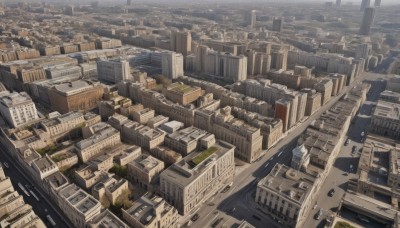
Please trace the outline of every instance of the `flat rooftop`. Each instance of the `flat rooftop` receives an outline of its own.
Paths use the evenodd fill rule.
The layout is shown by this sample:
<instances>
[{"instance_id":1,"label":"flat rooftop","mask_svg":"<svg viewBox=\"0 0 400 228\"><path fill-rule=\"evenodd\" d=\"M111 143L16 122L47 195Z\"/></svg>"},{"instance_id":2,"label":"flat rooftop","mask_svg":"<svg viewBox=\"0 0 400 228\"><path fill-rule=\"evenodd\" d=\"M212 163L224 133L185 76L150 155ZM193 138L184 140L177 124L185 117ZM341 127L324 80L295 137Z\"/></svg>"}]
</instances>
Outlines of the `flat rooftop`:
<instances>
[{"instance_id":1,"label":"flat rooftop","mask_svg":"<svg viewBox=\"0 0 400 228\"><path fill-rule=\"evenodd\" d=\"M258 186L259 187L266 189L282 197L294 202L300 206L308 199L308 195L311 193L315 179L314 177L310 175L293 169L287 166L280 164L276 164L270 173L266 177L259 181Z\"/></svg>"},{"instance_id":2,"label":"flat rooftop","mask_svg":"<svg viewBox=\"0 0 400 228\"><path fill-rule=\"evenodd\" d=\"M110 126L107 127L102 129L96 132L95 133L95 134L88 138L80 141L76 145L78 149L82 150L90 146L100 142L116 134L120 134L120 132L114 128Z\"/></svg>"},{"instance_id":3,"label":"flat rooftop","mask_svg":"<svg viewBox=\"0 0 400 228\"><path fill-rule=\"evenodd\" d=\"M150 223L155 219L156 219L157 211L160 213L161 217L167 212L173 209L175 209L167 203L160 197L148 194L146 194L136 201L134 203L132 207L125 211L136 220L140 222L141 224L146 225Z\"/></svg>"},{"instance_id":4,"label":"flat rooftop","mask_svg":"<svg viewBox=\"0 0 400 228\"><path fill-rule=\"evenodd\" d=\"M54 86L55 90L56 90L61 93L68 96L78 94L82 92L93 88L94 86L94 84L83 80L75 80L77 81L68 82L60 84Z\"/></svg>"},{"instance_id":5,"label":"flat rooftop","mask_svg":"<svg viewBox=\"0 0 400 228\"><path fill-rule=\"evenodd\" d=\"M400 104L398 104L381 100L380 99L377 103L375 110L373 114L373 117L388 118L386 119L399 120L400 118Z\"/></svg>"},{"instance_id":6,"label":"flat rooftop","mask_svg":"<svg viewBox=\"0 0 400 228\"><path fill-rule=\"evenodd\" d=\"M20 105L31 103L33 104L32 100L29 95L25 92L17 93L19 92L13 92L1 97L0 98L0 103L7 107L11 107L15 106Z\"/></svg>"},{"instance_id":7,"label":"flat rooftop","mask_svg":"<svg viewBox=\"0 0 400 228\"><path fill-rule=\"evenodd\" d=\"M167 87L167 91L168 90L178 93L183 94L192 92L201 89L198 87L194 87L181 83L174 83Z\"/></svg>"},{"instance_id":8,"label":"flat rooftop","mask_svg":"<svg viewBox=\"0 0 400 228\"><path fill-rule=\"evenodd\" d=\"M209 166L209 164L213 162L223 156L228 152L234 149L235 147L225 142L221 141L217 141L211 148L213 148L211 153L206 152L208 150L200 151L196 151L191 153L178 162L172 165L161 173L162 176L167 176L170 178L176 179L177 183L181 186L186 186L194 180L204 172ZM198 160L197 164L192 161L196 158ZM197 156L204 156L201 159ZM202 155L203 152L207 154Z\"/></svg>"},{"instance_id":9,"label":"flat rooftop","mask_svg":"<svg viewBox=\"0 0 400 228\"><path fill-rule=\"evenodd\" d=\"M139 168L144 171L149 172L161 163L162 161L159 160L155 158L150 155L145 154L141 154L143 155L141 156L130 163L132 165Z\"/></svg>"},{"instance_id":10,"label":"flat rooftop","mask_svg":"<svg viewBox=\"0 0 400 228\"><path fill-rule=\"evenodd\" d=\"M204 130L199 129L195 127L191 126L191 127L186 128L167 135L167 137L179 142L186 143L184 144L188 144L193 141L197 141L201 138L208 134L208 132Z\"/></svg>"}]
</instances>

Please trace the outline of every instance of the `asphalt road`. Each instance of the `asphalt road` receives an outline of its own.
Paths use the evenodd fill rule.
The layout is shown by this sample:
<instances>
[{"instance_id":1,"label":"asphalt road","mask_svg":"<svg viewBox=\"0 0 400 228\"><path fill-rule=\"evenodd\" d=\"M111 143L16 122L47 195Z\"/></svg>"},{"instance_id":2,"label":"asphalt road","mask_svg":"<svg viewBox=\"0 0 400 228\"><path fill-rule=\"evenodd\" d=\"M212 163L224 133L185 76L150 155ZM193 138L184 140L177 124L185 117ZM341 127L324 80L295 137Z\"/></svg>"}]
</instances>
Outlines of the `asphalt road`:
<instances>
[{"instance_id":1,"label":"asphalt road","mask_svg":"<svg viewBox=\"0 0 400 228\"><path fill-rule=\"evenodd\" d=\"M371 121L371 115L373 114L374 108L381 92L385 89L386 83L385 81L378 80L370 81L372 86L366 101L361 107L357 115L353 120L347 135L351 142L347 145L343 145L339 154L332 168L320 190L319 195L314 205L317 205L315 209L311 211L310 215L303 227L324 227L326 222L325 218L331 214L337 212L340 202L347 188L347 183L350 179L354 179L358 178L356 174L360 154L359 150L363 145L363 138L361 135L362 131L367 135L369 125ZM314 216L320 209L323 209L323 215L320 220L315 220ZM328 196L328 193L332 188L336 191L332 197ZM355 153L351 153L354 145L356 148ZM354 219L354 220L359 222L358 220ZM364 224L359 224L363 226Z\"/></svg>"},{"instance_id":2,"label":"asphalt road","mask_svg":"<svg viewBox=\"0 0 400 228\"><path fill-rule=\"evenodd\" d=\"M23 196L25 203L30 204L35 212L42 220L48 227L52 227L45 216L50 215L57 225L55 226L59 228L63 228L74 227L69 221L65 221L65 218L61 211L55 203L49 201L44 199L43 196L49 198L48 196L37 187L34 181L30 180L23 170L4 150L5 149L0 147L0 162L7 162L11 168L4 168L5 174L10 178L14 188L19 194ZM18 187L18 183L21 183L28 191L32 191L39 198L39 202L32 195L28 196Z\"/></svg>"},{"instance_id":3,"label":"asphalt road","mask_svg":"<svg viewBox=\"0 0 400 228\"><path fill-rule=\"evenodd\" d=\"M190 223L190 227L199 228L210 227L217 220L221 218L223 219L216 227L229 226L232 224L237 224L244 219L256 227L264 227L267 223L269 228L280 227L278 223L274 221L269 217L258 210L254 200L254 195L258 180L266 176L271 170L276 163L289 163L291 159L291 151L296 145L298 136L306 129L311 122L317 118L339 100L341 96L351 88L351 86L344 88L341 94L333 98L323 107L312 116L306 120L294 129L273 148L271 148L261 160L252 164L238 168L232 187L226 194L220 192L208 200L198 209L189 215L179 220L182 225L186 224L195 213L199 214L199 219L193 223ZM375 80L386 76L366 72L356 78L352 86L357 82L364 80ZM279 157L278 154L283 151Z\"/></svg>"}]
</instances>

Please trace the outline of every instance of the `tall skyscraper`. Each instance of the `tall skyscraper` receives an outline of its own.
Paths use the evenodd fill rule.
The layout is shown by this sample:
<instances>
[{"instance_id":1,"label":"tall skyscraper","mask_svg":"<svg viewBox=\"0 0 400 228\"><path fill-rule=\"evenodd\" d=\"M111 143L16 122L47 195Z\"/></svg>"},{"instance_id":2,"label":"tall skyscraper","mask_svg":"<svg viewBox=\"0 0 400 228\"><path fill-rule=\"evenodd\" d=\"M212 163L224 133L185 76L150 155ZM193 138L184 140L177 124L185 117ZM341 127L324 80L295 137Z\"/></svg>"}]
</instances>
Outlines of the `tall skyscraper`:
<instances>
[{"instance_id":1,"label":"tall skyscraper","mask_svg":"<svg viewBox=\"0 0 400 228\"><path fill-rule=\"evenodd\" d=\"M370 33L371 28L374 20L375 14L375 8L371 7L367 7L364 12L363 18L361 24L359 32L360 35L369 35Z\"/></svg>"},{"instance_id":2,"label":"tall skyscraper","mask_svg":"<svg viewBox=\"0 0 400 228\"><path fill-rule=\"evenodd\" d=\"M179 53L171 52L163 52L162 55L162 74L167 77L171 79L175 79L179 77L184 76L183 65L183 55Z\"/></svg>"},{"instance_id":3,"label":"tall skyscraper","mask_svg":"<svg viewBox=\"0 0 400 228\"><path fill-rule=\"evenodd\" d=\"M336 0L336 6L339 7L341 6L341 0Z\"/></svg>"},{"instance_id":4,"label":"tall skyscraper","mask_svg":"<svg viewBox=\"0 0 400 228\"><path fill-rule=\"evenodd\" d=\"M381 0L375 0L374 6L376 7L380 7L381 3Z\"/></svg>"},{"instance_id":5,"label":"tall skyscraper","mask_svg":"<svg viewBox=\"0 0 400 228\"><path fill-rule=\"evenodd\" d=\"M130 6L132 5L132 0L127 0L127 5Z\"/></svg>"},{"instance_id":6,"label":"tall skyscraper","mask_svg":"<svg viewBox=\"0 0 400 228\"><path fill-rule=\"evenodd\" d=\"M172 31L171 34L170 43L171 41L171 50L175 52L183 54L185 56L189 55L191 53L192 41L191 33L189 32Z\"/></svg>"},{"instance_id":7,"label":"tall skyscraper","mask_svg":"<svg viewBox=\"0 0 400 228\"><path fill-rule=\"evenodd\" d=\"M367 7L370 7L370 0L362 0L361 4L360 11L364 11Z\"/></svg>"},{"instance_id":8,"label":"tall skyscraper","mask_svg":"<svg viewBox=\"0 0 400 228\"><path fill-rule=\"evenodd\" d=\"M256 11L254 10L250 11L246 16L246 25L252 28L254 28L256 24Z\"/></svg>"},{"instance_id":9,"label":"tall skyscraper","mask_svg":"<svg viewBox=\"0 0 400 228\"><path fill-rule=\"evenodd\" d=\"M272 30L274 31L281 32L283 28L283 18L279 17L280 18L274 18L273 21L273 26Z\"/></svg>"}]
</instances>

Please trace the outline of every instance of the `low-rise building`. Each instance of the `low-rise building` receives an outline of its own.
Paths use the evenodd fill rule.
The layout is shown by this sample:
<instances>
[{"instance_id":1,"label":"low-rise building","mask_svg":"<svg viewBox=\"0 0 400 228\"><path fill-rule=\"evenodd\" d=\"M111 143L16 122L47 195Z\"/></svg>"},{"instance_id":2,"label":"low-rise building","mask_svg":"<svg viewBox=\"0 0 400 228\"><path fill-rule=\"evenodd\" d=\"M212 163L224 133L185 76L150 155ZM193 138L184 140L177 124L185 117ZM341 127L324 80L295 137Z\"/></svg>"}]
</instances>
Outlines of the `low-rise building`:
<instances>
[{"instance_id":1,"label":"low-rise building","mask_svg":"<svg viewBox=\"0 0 400 228\"><path fill-rule=\"evenodd\" d=\"M147 122L147 126L151 127L152 128L157 128L161 126L163 124L168 122L169 121L169 117L167 117L162 115L158 115L154 117L149 119Z\"/></svg>"},{"instance_id":2,"label":"low-rise building","mask_svg":"<svg viewBox=\"0 0 400 228\"><path fill-rule=\"evenodd\" d=\"M187 215L222 188L232 182L235 170L234 155L235 146L222 141L217 141L215 144L207 148L203 148L202 151L191 153L180 161L172 165L160 174L160 189L164 199L178 209L179 213L183 215Z\"/></svg>"},{"instance_id":3,"label":"low-rise building","mask_svg":"<svg viewBox=\"0 0 400 228\"><path fill-rule=\"evenodd\" d=\"M103 149L107 147L111 147L121 143L120 132L114 128L109 125L95 133L91 136L79 142L75 145L79 157L82 162L87 162L93 157L100 153Z\"/></svg>"},{"instance_id":4,"label":"low-rise building","mask_svg":"<svg viewBox=\"0 0 400 228\"><path fill-rule=\"evenodd\" d=\"M161 228L165 227L172 228L177 228L178 224L179 216L177 210L172 206L167 203L163 198L147 193L138 200L134 202L133 206L127 210L122 210L124 220L128 222L130 226L137 228Z\"/></svg>"},{"instance_id":5,"label":"low-rise building","mask_svg":"<svg viewBox=\"0 0 400 228\"><path fill-rule=\"evenodd\" d=\"M377 104L373 114L370 128L370 132L395 139L400 139L400 104L398 103L390 102L382 100L379 100Z\"/></svg>"},{"instance_id":6,"label":"low-rise building","mask_svg":"<svg viewBox=\"0 0 400 228\"><path fill-rule=\"evenodd\" d=\"M129 228L129 226L120 219L118 217L108 210L106 210L104 211L95 217L88 223L88 227L91 228L116 228Z\"/></svg>"},{"instance_id":7,"label":"low-rise building","mask_svg":"<svg viewBox=\"0 0 400 228\"><path fill-rule=\"evenodd\" d=\"M173 120L173 121L168 122L161 125L160 128L162 130L169 134L171 134L177 131L183 127L184 127L184 124L181 122Z\"/></svg>"},{"instance_id":8,"label":"low-rise building","mask_svg":"<svg viewBox=\"0 0 400 228\"><path fill-rule=\"evenodd\" d=\"M63 114L73 111L82 111L87 112L97 107L98 102L102 99L104 91L103 86L99 83L92 82L81 80L63 83L51 86L47 91L51 109L59 112Z\"/></svg>"},{"instance_id":9,"label":"low-rise building","mask_svg":"<svg viewBox=\"0 0 400 228\"><path fill-rule=\"evenodd\" d=\"M167 147L161 146L159 146L155 148L151 150L150 149L150 154L158 159L162 160L165 163L166 167L167 167L181 160L182 159L182 155L172 150Z\"/></svg>"},{"instance_id":10,"label":"low-rise building","mask_svg":"<svg viewBox=\"0 0 400 228\"><path fill-rule=\"evenodd\" d=\"M100 171L92 170L90 166L84 166L80 168L76 170L75 170L74 174L76 183L83 188L88 189L92 187L96 184L113 176L112 174L102 171Z\"/></svg>"},{"instance_id":11,"label":"low-rise building","mask_svg":"<svg viewBox=\"0 0 400 228\"><path fill-rule=\"evenodd\" d=\"M163 131L157 129L153 129L147 126L142 125L136 122L130 121L129 122L123 125L122 127L121 134L123 141L126 141L140 146L146 150L150 150L163 143L164 142L165 134Z\"/></svg>"},{"instance_id":12,"label":"low-rise building","mask_svg":"<svg viewBox=\"0 0 400 228\"><path fill-rule=\"evenodd\" d=\"M132 114L132 118L133 120L142 124L147 124L148 121L155 116L155 111L151 109L147 108L146 108L139 111L134 111Z\"/></svg>"},{"instance_id":13,"label":"low-rise building","mask_svg":"<svg viewBox=\"0 0 400 228\"><path fill-rule=\"evenodd\" d=\"M84 227L95 217L100 214L101 210L101 204L97 200L80 188L74 184L70 184L61 190L59 193L58 205L71 222L77 227Z\"/></svg>"},{"instance_id":14,"label":"low-rise building","mask_svg":"<svg viewBox=\"0 0 400 228\"><path fill-rule=\"evenodd\" d=\"M213 132L218 139L223 140L236 146L235 153L235 157L245 161L251 163L258 159L262 154L262 138L260 128L257 128L245 123L245 122L234 117L231 113L231 107L226 107L222 109L221 108L219 113L216 114L215 121L210 125L213 125Z\"/></svg>"},{"instance_id":15,"label":"low-rise building","mask_svg":"<svg viewBox=\"0 0 400 228\"><path fill-rule=\"evenodd\" d=\"M47 155L37 160L32 163L32 167L35 172L35 176L37 176L39 180L42 180L48 176L58 171L59 171L59 169L55 162L48 156Z\"/></svg>"},{"instance_id":16,"label":"low-rise building","mask_svg":"<svg viewBox=\"0 0 400 228\"><path fill-rule=\"evenodd\" d=\"M191 103L195 101L201 96L205 93L204 92L201 88L197 87L193 87L182 83L173 83L167 87L165 92L166 98L176 103L183 104L181 105L186 105Z\"/></svg>"},{"instance_id":17,"label":"low-rise building","mask_svg":"<svg viewBox=\"0 0 400 228\"><path fill-rule=\"evenodd\" d=\"M140 187L150 191L154 189L154 185L159 182L159 175L164 169L164 162L161 161L149 155L143 154L140 157L131 162L127 164L128 172L128 179L134 183L138 183Z\"/></svg>"},{"instance_id":18,"label":"low-rise building","mask_svg":"<svg viewBox=\"0 0 400 228\"><path fill-rule=\"evenodd\" d=\"M118 155L114 157L114 161L118 164L122 166L126 166L126 165L140 156L142 152L141 151L141 147L134 145L127 148L123 149L123 151Z\"/></svg>"},{"instance_id":19,"label":"low-rise building","mask_svg":"<svg viewBox=\"0 0 400 228\"><path fill-rule=\"evenodd\" d=\"M50 136L56 139L72 133L73 130L81 130L80 128L84 126L85 124L85 118L83 113L77 112L72 112L61 115L57 112L53 112L55 113L52 113L52 118L47 119L43 121L41 121L40 125L45 131L49 133Z\"/></svg>"},{"instance_id":20,"label":"low-rise building","mask_svg":"<svg viewBox=\"0 0 400 228\"><path fill-rule=\"evenodd\" d=\"M111 205L115 205L119 198L124 192L124 191L128 191L128 181L124 179L120 179L118 180L114 178L110 178L110 179L105 180L96 184L92 189L92 194L95 198L101 202L102 202L105 197Z\"/></svg>"},{"instance_id":21,"label":"low-rise building","mask_svg":"<svg viewBox=\"0 0 400 228\"><path fill-rule=\"evenodd\" d=\"M260 207L260 209L281 223L288 227L301 227L313 205L312 206L311 196L316 193L317 190L314 186L315 177L302 172L297 171L291 168L281 164L276 164L270 173L258 182L255 201Z\"/></svg>"},{"instance_id":22,"label":"low-rise building","mask_svg":"<svg viewBox=\"0 0 400 228\"><path fill-rule=\"evenodd\" d=\"M176 151L184 156L188 155L188 154L197 149L198 145L202 143L200 142L210 136L210 135L207 131L199 129L195 127L191 126L191 127L186 128L167 135L165 138L164 145Z\"/></svg>"},{"instance_id":23,"label":"low-rise building","mask_svg":"<svg viewBox=\"0 0 400 228\"><path fill-rule=\"evenodd\" d=\"M3 117L11 127L17 127L28 124L31 122L39 119L35 104L34 103L27 93L23 92L20 93L14 92L0 97L0 112Z\"/></svg>"}]
</instances>

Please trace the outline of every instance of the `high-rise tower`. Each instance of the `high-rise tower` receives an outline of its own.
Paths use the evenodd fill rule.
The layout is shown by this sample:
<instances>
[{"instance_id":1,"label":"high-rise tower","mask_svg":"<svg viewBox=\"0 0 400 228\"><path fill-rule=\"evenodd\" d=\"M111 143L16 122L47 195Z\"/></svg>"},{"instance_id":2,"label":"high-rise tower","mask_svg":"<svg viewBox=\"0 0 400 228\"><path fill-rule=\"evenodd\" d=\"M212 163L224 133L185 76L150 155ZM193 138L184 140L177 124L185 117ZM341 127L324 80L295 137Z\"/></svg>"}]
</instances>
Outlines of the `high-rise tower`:
<instances>
[{"instance_id":1,"label":"high-rise tower","mask_svg":"<svg viewBox=\"0 0 400 228\"><path fill-rule=\"evenodd\" d=\"M371 28L374 20L375 14L375 8L371 7L367 7L364 12L363 18L361 24L359 32L360 35L369 35L370 33Z\"/></svg>"},{"instance_id":2,"label":"high-rise tower","mask_svg":"<svg viewBox=\"0 0 400 228\"><path fill-rule=\"evenodd\" d=\"M367 7L370 7L370 0L362 0L361 4L360 11L364 11Z\"/></svg>"}]
</instances>

